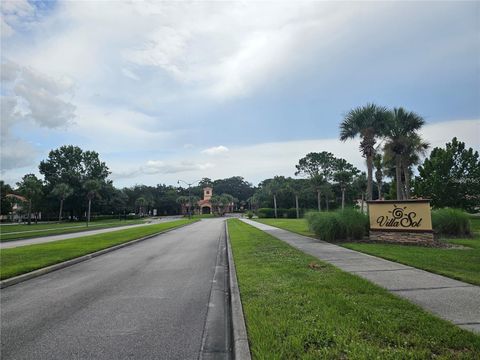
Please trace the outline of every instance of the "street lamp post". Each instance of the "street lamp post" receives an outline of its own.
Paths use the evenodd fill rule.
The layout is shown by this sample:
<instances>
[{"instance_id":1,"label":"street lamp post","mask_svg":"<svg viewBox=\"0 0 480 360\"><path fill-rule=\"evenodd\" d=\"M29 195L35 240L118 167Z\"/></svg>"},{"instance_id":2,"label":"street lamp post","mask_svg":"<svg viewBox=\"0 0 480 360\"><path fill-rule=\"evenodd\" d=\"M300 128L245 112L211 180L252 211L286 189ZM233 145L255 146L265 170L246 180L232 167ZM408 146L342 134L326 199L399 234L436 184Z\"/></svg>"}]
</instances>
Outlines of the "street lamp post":
<instances>
[{"instance_id":1,"label":"street lamp post","mask_svg":"<svg viewBox=\"0 0 480 360\"><path fill-rule=\"evenodd\" d=\"M188 214L190 220L191 218L191 209L192 205L191 196L191 186L200 181L202 180L198 180L191 183L189 183L183 180L178 180L177 183L178 185L181 182L185 183L188 187L188 192L189 192L188 196L189 200L188 209Z\"/></svg>"}]
</instances>

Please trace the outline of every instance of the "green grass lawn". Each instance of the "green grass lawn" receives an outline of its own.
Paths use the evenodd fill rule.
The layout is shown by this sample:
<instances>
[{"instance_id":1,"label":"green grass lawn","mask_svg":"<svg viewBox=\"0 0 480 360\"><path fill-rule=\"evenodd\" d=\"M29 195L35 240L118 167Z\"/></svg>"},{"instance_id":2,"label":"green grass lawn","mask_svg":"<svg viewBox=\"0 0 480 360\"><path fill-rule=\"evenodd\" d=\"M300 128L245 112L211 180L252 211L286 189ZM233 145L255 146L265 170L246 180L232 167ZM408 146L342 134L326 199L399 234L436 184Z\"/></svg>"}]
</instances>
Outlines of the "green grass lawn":
<instances>
[{"instance_id":1,"label":"green grass lawn","mask_svg":"<svg viewBox=\"0 0 480 360\"><path fill-rule=\"evenodd\" d=\"M256 359L473 359L480 353L480 337L433 316L414 305L359 277L349 274L318 260L255 228L236 220L229 220L228 224L252 355Z\"/></svg>"},{"instance_id":2,"label":"green grass lawn","mask_svg":"<svg viewBox=\"0 0 480 360\"><path fill-rule=\"evenodd\" d=\"M84 222L72 222L52 223L34 224L28 225L24 224L14 225L0 225L0 241L7 241L31 238L45 236L55 235L78 232L95 229L99 229L130 225L143 223L146 221L142 219L128 220L119 220L109 219L111 220L96 221L90 223L88 228Z\"/></svg>"},{"instance_id":3,"label":"green grass lawn","mask_svg":"<svg viewBox=\"0 0 480 360\"><path fill-rule=\"evenodd\" d=\"M129 241L153 234L196 221L186 219L181 220L117 231L111 233L107 233L33 245L23 246L15 248L3 249L0 254L0 279L5 279L58 263Z\"/></svg>"},{"instance_id":4,"label":"green grass lawn","mask_svg":"<svg viewBox=\"0 0 480 360\"><path fill-rule=\"evenodd\" d=\"M464 239L442 239L442 241L446 241L453 244L462 245L467 248L461 249L431 248L417 246L396 245L390 244L352 243L342 243L338 245L394 261L470 283L480 285L480 219L472 219L472 230L476 232L472 238ZM308 236L315 237L315 235L309 231L307 222L303 219L260 219L256 221Z\"/></svg>"},{"instance_id":5,"label":"green grass lawn","mask_svg":"<svg viewBox=\"0 0 480 360\"><path fill-rule=\"evenodd\" d=\"M269 225L277 227L290 231L306 236L315 237L315 234L309 230L308 225L306 220L302 218L303 219L254 219L255 221Z\"/></svg>"}]
</instances>

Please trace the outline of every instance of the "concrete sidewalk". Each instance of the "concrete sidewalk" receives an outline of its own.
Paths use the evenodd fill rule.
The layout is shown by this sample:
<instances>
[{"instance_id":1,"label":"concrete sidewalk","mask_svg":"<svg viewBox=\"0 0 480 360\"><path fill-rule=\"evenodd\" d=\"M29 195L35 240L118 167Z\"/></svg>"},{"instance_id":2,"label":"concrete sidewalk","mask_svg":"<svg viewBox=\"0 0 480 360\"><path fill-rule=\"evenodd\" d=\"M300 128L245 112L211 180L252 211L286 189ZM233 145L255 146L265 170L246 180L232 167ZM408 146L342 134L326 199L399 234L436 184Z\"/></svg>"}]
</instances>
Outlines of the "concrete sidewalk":
<instances>
[{"instance_id":1,"label":"concrete sidewalk","mask_svg":"<svg viewBox=\"0 0 480 360\"><path fill-rule=\"evenodd\" d=\"M173 221L178 220L182 218L181 216L170 216L146 223L137 224L129 225L123 225L115 227L100 229L95 230L95 229L55 235L46 236L42 237L36 237L28 239L13 240L9 241L0 242L0 249L4 249L36 244L44 243L61 240L76 238L80 237L100 234L104 233L124 230L137 227L146 226L152 225L160 223Z\"/></svg>"},{"instance_id":2,"label":"concrete sidewalk","mask_svg":"<svg viewBox=\"0 0 480 360\"><path fill-rule=\"evenodd\" d=\"M480 333L480 287L411 267L348 249L316 239L304 236L271 226L245 219L241 220L279 239L304 252L331 264L345 271L362 277L384 288L397 295L415 303L428 311L463 328Z\"/></svg>"}]
</instances>

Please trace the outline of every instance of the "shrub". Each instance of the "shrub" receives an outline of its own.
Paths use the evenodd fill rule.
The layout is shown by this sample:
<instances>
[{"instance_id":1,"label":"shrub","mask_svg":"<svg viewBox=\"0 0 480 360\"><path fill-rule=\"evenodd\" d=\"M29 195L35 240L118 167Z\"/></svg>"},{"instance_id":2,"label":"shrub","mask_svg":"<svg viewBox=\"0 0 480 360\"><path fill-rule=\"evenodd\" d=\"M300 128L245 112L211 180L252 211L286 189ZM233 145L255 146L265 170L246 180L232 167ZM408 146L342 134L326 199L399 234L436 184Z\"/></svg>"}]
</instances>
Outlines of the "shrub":
<instances>
[{"instance_id":1,"label":"shrub","mask_svg":"<svg viewBox=\"0 0 480 360\"><path fill-rule=\"evenodd\" d=\"M434 231L440 235L459 236L467 236L471 234L470 222L469 215L465 212L461 210L457 209L449 208L442 208L444 209L439 209L432 212L432 224Z\"/></svg>"},{"instance_id":2,"label":"shrub","mask_svg":"<svg viewBox=\"0 0 480 360\"><path fill-rule=\"evenodd\" d=\"M338 212L340 219L340 221L345 230L345 234L347 239L360 240L364 237L369 226L368 216L356 210L352 209L347 209Z\"/></svg>"},{"instance_id":3,"label":"shrub","mask_svg":"<svg viewBox=\"0 0 480 360\"><path fill-rule=\"evenodd\" d=\"M274 209L272 208L259 208L257 211L257 216L260 218L274 218L275 216Z\"/></svg>"},{"instance_id":4,"label":"shrub","mask_svg":"<svg viewBox=\"0 0 480 360\"><path fill-rule=\"evenodd\" d=\"M277 208L277 214L278 218L296 218L296 209L294 208L287 209L285 208ZM274 208L261 208L257 210L257 214L259 218L274 218L275 216L275 212ZM300 214L301 216L301 211Z\"/></svg>"},{"instance_id":5,"label":"shrub","mask_svg":"<svg viewBox=\"0 0 480 360\"><path fill-rule=\"evenodd\" d=\"M248 211L247 210L246 215L248 219L252 219L254 214L253 213L252 211Z\"/></svg>"},{"instance_id":6,"label":"shrub","mask_svg":"<svg viewBox=\"0 0 480 360\"><path fill-rule=\"evenodd\" d=\"M308 212L305 217L309 225L310 230L314 232L321 240L330 241L349 239L362 239L366 232L368 221L367 216L353 209L345 209L347 210L332 212Z\"/></svg>"}]
</instances>

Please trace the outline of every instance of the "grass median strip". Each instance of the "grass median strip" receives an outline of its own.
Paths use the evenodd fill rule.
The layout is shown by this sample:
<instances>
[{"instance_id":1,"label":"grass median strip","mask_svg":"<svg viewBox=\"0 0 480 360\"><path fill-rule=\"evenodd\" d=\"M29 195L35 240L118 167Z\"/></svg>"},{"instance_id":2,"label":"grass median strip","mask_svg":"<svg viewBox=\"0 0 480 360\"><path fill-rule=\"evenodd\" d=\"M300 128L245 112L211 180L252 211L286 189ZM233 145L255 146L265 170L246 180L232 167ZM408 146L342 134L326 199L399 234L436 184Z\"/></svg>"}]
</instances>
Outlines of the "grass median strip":
<instances>
[{"instance_id":1,"label":"grass median strip","mask_svg":"<svg viewBox=\"0 0 480 360\"><path fill-rule=\"evenodd\" d=\"M18 248L2 249L0 255L0 279L2 280L75 258L107 248L173 228L196 221L186 219L147 226L134 228L107 233L76 238L40 244L17 247Z\"/></svg>"},{"instance_id":2,"label":"grass median strip","mask_svg":"<svg viewBox=\"0 0 480 360\"><path fill-rule=\"evenodd\" d=\"M80 232L90 230L94 230L124 226L128 225L141 224L145 222L144 220L129 220L125 221L115 220L111 220L105 221L92 222L88 228L85 223L53 223L47 224L17 225L0 225L0 241L4 242L8 241L55 235Z\"/></svg>"},{"instance_id":3,"label":"grass median strip","mask_svg":"<svg viewBox=\"0 0 480 360\"><path fill-rule=\"evenodd\" d=\"M464 248L432 248L417 246L412 246L388 244L360 243L343 243L337 244L351 249L397 262L466 282L473 284L480 285L480 219L472 219L471 223L474 234L473 238L461 239L444 239L442 240L454 245L460 245ZM259 222L311 237L315 237L315 235L309 231L307 222L303 219L258 219Z\"/></svg>"},{"instance_id":4,"label":"grass median strip","mask_svg":"<svg viewBox=\"0 0 480 360\"><path fill-rule=\"evenodd\" d=\"M392 359L412 358L419 359L473 359L480 351L480 337L433 316L414 305L389 293L385 290L362 279L322 262L255 228L236 220L229 220L229 230L252 354L255 359L303 359L336 358L369 359L373 358Z\"/></svg>"}]
</instances>

